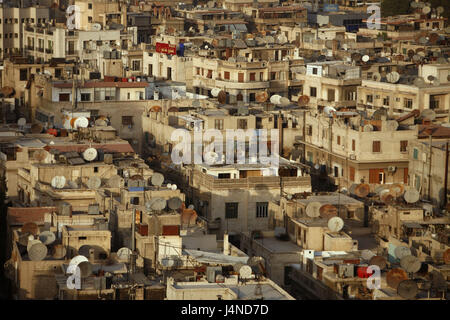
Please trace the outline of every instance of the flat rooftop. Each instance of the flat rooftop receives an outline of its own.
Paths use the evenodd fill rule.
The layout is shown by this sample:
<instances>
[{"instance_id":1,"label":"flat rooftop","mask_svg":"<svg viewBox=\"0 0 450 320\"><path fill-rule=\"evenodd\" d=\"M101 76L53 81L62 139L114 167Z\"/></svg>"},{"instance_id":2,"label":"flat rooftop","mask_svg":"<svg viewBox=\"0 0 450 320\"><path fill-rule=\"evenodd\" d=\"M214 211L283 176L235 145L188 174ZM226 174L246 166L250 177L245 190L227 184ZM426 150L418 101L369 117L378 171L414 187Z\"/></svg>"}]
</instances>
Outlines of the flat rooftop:
<instances>
[{"instance_id":1,"label":"flat rooftop","mask_svg":"<svg viewBox=\"0 0 450 320\"><path fill-rule=\"evenodd\" d=\"M312 195L305 199L296 199L297 202L301 203L306 205L312 202L318 202L322 204L341 205L359 205L363 207L364 203L353 198L340 193L332 193L334 194L324 195Z\"/></svg>"},{"instance_id":2,"label":"flat rooftop","mask_svg":"<svg viewBox=\"0 0 450 320\"><path fill-rule=\"evenodd\" d=\"M290 241L284 241L280 240L275 237L272 237L268 238L254 239L254 241L263 246L269 250L273 252L279 253L292 252L298 252L303 251L301 247L295 244Z\"/></svg>"}]
</instances>

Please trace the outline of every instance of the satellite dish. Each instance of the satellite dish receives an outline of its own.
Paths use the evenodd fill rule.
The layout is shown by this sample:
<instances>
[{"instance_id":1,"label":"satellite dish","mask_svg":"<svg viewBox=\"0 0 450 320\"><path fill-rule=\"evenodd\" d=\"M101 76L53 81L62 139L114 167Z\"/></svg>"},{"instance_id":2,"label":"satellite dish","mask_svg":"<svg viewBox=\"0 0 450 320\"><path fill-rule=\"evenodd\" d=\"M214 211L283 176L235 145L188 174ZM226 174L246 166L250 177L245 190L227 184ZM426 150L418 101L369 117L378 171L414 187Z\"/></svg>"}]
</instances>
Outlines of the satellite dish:
<instances>
[{"instance_id":1,"label":"satellite dish","mask_svg":"<svg viewBox=\"0 0 450 320\"><path fill-rule=\"evenodd\" d=\"M283 34L280 34L277 38L277 42L280 44L284 44L288 41L287 37Z\"/></svg>"},{"instance_id":2,"label":"satellite dish","mask_svg":"<svg viewBox=\"0 0 450 320\"><path fill-rule=\"evenodd\" d=\"M101 180L100 178L96 176L91 176L87 182L87 187L92 190L94 190L98 189L101 185Z\"/></svg>"},{"instance_id":3,"label":"satellite dish","mask_svg":"<svg viewBox=\"0 0 450 320\"><path fill-rule=\"evenodd\" d=\"M83 153L83 158L87 161L92 161L96 159L97 155L97 150L94 148L87 148Z\"/></svg>"},{"instance_id":4,"label":"satellite dish","mask_svg":"<svg viewBox=\"0 0 450 320\"><path fill-rule=\"evenodd\" d=\"M379 195L380 199L384 204L389 205L393 203L394 201L394 196L391 194L389 189L385 189L381 191Z\"/></svg>"},{"instance_id":5,"label":"satellite dish","mask_svg":"<svg viewBox=\"0 0 450 320\"><path fill-rule=\"evenodd\" d=\"M411 273L415 273L419 271L421 267L421 263L419 259L417 257L410 255L406 255L400 259L400 264L401 266L406 272Z\"/></svg>"},{"instance_id":6,"label":"satellite dish","mask_svg":"<svg viewBox=\"0 0 450 320\"><path fill-rule=\"evenodd\" d=\"M418 292L418 287L415 281L411 280L402 280L398 285L397 292L402 298L407 299L411 299L415 298Z\"/></svg>"},{"instance_id":7,"label":"satellite dish","mask_svg":"<svg viewBox=\"0 0 450 320\"><path fill-rule=\"evenodd\" d=\"M328 49L333 49L333 41L331 40L326 40L325 43L325 47Z\"/></svg>"},{"instance_id":8,"label":"satellite dish","mask_svg":"<svg viewBox=\"0 0 450 320\"><path fill-rule=\"evenodd\" d=\"M422 77L419 77L415 78L413 82L414 86L419 87L424 86L425 84L425 82L423 78Z\"/></svg>"},{"instance_id":9,"label":"satellite dish","mask_svg":"<svg viewBox=\"0 0 450 320\"><path fill-rule=\"evenodd\" d=\"M373 256L369 261L369 265L376 265L381 269L379 270L384 270L386 267L387 263L385 258L381 256Z\"/></svg>"},{"instance_id":10,"label":"satellite dish","mask_svg":"<svg viewBox=\"0 0 450 320\"><path fill-rule=\"evenodd\" d=\"M88 260L85 256L81 255L78 255L71 259L71 262L70 260L69 265L74 265L76 266L80 264L81 262L88 261Z\"/></svg>"},{"instance_id":11,"label":"satellite dish","mask_svg":"<svg viewBox=\"0 0 450 320\"><path fill-rule=\"evenodd\" d=\"M422 57L420 55L416 54L414 54L412 58L413 61L416 62L416 63L421 61L422 59Z\"/></svg>"},{"instance_id":12,"label":"satellite dish","mask_svg":"<svg viewBox=\"0 0 450 320\"><path fill-rule=\"evenodd\" d=\"M440 6L436 8L436 13L439 15L443 13L444 11L444 7Z\"/></svg>"},{"instance_id":13,"label":"satellite dish","mask_svg":"<svg viewBox=\"0 0 450 320\"><path fill-rule=\"evenodd\" d=\"M375 120L381 120L381 119L383 116L387 116L387 111L386 109L382 107L382 108L377 109L372 115L372 119Z\"/></svg>"},{"instance_id":14,"label":"satellite dish","mask_svg":"<svg viewBox=\"0 0 450 320\"><path fill-rule=\"evenodd\" d=\"M397 121L395 120L389 120L388 122L387 120L386 126L389 131L396 131L399 125Z\"/></svg>"},{"instance_id":15,"label":"satellite dish","mask_svg":"<svg viewBox=\"0 0 450 320\"><path fill-rule=\"evenodd\" d=\"M269 36L265 36L265 39L264 37L266 43L269 44L274 44L275 42L275 40L272 36L268 35Z\"/></svg>"},{"instance_id":16,"label":"satellite dish","mask_svg":"<svg viewBox=\"0 0 450 320\"><path fill-rule=\"evenodd\" d=\"M49 155L49 154L46 150L42 149L38 150L33 153L33 159L40 162L45 160Z\"/></svg>"},{"instance_id":17,"label":"satellite dish","mask_svg":"<svg viewBox=\"0 0 450 320\"><path fill-rule=\"evenodd\" d=\"M270 102L274 104L280 104L281 102L281 98L283 98L279 95L272 95L270 98Z\"/></svg>"},{"instance_id":18,"label":"satellite dish","mask_svg":"<svg viewBox=\"0 0 450 320\"><path fill-rule=\"evenodd\" d=\"M267 101L268 97L269 97L267 92L265 91L261 91L257 93L256 93L255 97L256 101L262 103Z\"/></svg>"},{"instance_id":19,"label":"satellite dish","mask_svg":"<svg viewBox=\"0 0 450 320\"><path fill-rule=\"evenodd\" d=\"M214 88L211 90L211 94L213 97L217 97L219 94L221 90L218 88Z\"/></svg>"},{"instance_id":20,"label":"satellite dish","mask_svg":"<svg viewBox=\"0 0 450 320\"><path fill-rule=\"evenodd\" d=\"M406 191L404 195L404 198L407 203L415 203L418 201L419 201L420 196L419 192L415 189L410 189Z\"/></svg>"},{"instance_id":21,"label":"satellite dish","mask_svg":"<svg viewBox=\"0 0 450 320\"><path fill-rule=\"evenodd\" d=\"M218 95L218 102L221 104L225 104L226 102L226 100L227 96L225 91L221 90Z\"/></svg>"},{"instance_id":22,"label":"satellite dish","mask_svg":"<svg viewBox=\"0 0 450 320\"><path fill-rule=\"evenodd\" d=\"M431 12L431 8L428 6L426 6L422 8L422 12L423 14L427 14Z\"/></svg>"},{"instance_id":23,"label":"satellite dish","mask_svg":"<svg viewBox=\"0 0 450 320\"><path fill-rule=\"evenodd\" d=\"M78 184L76 182L72 181L68 181L68 183L67 183L69 187L69 188L74 189L78 189Z\"/></svg>"},{"instance_id":24,"label":"satellite dish","mask_svg":"<svg viewBox=\"0 0 450 320\"><path fill-rule=\"evenodd\" d=\"M332 113L336 112L336 109L335 108L330 106L326 106L325 108L324 106L323 112L328 115L330 116Z\"/></svg>"},{"instance_id":25,"label":"satellite dish","mask_svg":"<svg viewBox=\"0 0 450 320\"><path fill-rule=\"evenodd\" d=\"M399 81L400 77L399 73L394 71L389 73L388 73L386 77L387 77L387 81L391 83L397 83Z\"/></svg>"},{"instance_id":26,"label":"satellite dish","mask_svg":"<svg viewBox=\"0 0 450 320\"><path fill-rule=\"evenodd\" d=\"M164 176L160 173L155 172L152 176L151 179L151 181L152 185L160 187L163 183L164 181Z\"/></svg>"},{"instance_id":27,"label":"satellite dish","mask_svg":"<svg viewBox=\"0 0 450 320\"><path fill-rule=\"evenodd\" d=\"M194 210L195 208L196 207L192 204L191 203L188 207L188 209Z\"/></svg>"},{"instance_id":28,"label":"satellite dish","mask_svg":"<svg viewBox=\"0 0 450 320\"><path fill-rule=\"evenodd\" d=\"M367 55L365 55L362 57L362 61L364 62L368 62L370 59L371 58Z\"/></svg>"},{"instance_id":29,"label":"satellite dish","mask_svg":"<svg viewBox=\"0 0 450 320\"><path fill-rule=\"evenodd\" d=\"M319 217L320 215L320 209L322 205L320 202L310 202L306 207L305 211L307 216L312 218Z\"/></svg>"},{"instance_id":30,"label":"satellite dish","mask_svg":"<svg viewBox=\"0 0 450 320\"><path fill-rule=\"evenodd\" d=\"M173 185L169 183L165 186L169 189L171 189L172 186Z\"/></svg>"},{"instance_id":31,"label":"satellite dish","mask_svg":"<svg viewBox=\"0 0 450 320\"><path fill-rule=\"evenodd\" d=\"M132 252L129 248L125 247L121 247L117 252L117 258L122 261L128 261L130 256L131 256Z\"/></svg>"},{"instance_id":32,"label":"satellite dish","mask_svg":"<svg viewBox=\"0 0 450 320\"><path fill-rule=\"evenodd\" d=\"M407 273L402 269L400 268L394 268L387 273L386 278L387 285L392 288L397 290L399 283L403 281L408 279Z\"/></svg>"},{"instance_id":33,"label":"satellite dish","mask_svg":"<svg viewBox=\"0 0 450 320\"><path fill-rule=\"evenodd\" d=\"M378 82L381 81L381 74L377 72L375 72L372 77L373 80Z\"/></svg>"},{"instance_id":34,"label":"satellite dish","mask_svg":"<svg viewBox=\"0 0 450 320\"><path fill-rule=\"evenodd\" d=\"M35 261L42 261L47 256L48 250L46 246L41 242L38 240L33 240L38 242L33 243L27 250L30 260Z\"/></svg>"},{"instance_id":35,"label":"satellite dish","mask_svg":"<svg viewBox=\"0 0 450 320\"><path fill-rule=\"evenodd\" d=\"M166 207L167 201L163 198L154 198L151 204L151 210L157 211L161 211L162 210Z\"/></svg>"},{"instance_id":36,"label":"satellite dish","mask_svg":"<svg viewBox=\"0 0 450 320\"><path fill-rule=\"evenodd\" d=\"M31 249L29 248L33 247L31 246L38 243L41 243L41 241L37 239L33 238L35 237L32 238L32 236L30 236L28 241L27 244L27 251Z\"/></svg>"},{"instance_id":37,"label":"satellite dish","mask_svg":"<svg viewBox=\"0 0 450 320\"><path fill-rule=\"evenodd\" d=\"M321 206L319 211L320 213L320 217L324 218L328 220L333 217L337 216L338 214L338 210L334 205L328 204L326 204Z\"/></svg>"},{"instance_id":38,"label":"satellite dish","mask_svg":"<svg viewBox=\"0 0 450 320\"><path fill-rule=\"evenodd\" d=\"M355 189L354 194L361 198L363 198L367 196L369 194L370 190L370 186L367 184L358 184Z\"/></svg>"},{"instance_id":39,"label":"satellite dish","mask_svg":"<svg viewBox=\"0 0 450 320\"><path fill-rule=\"evenodd\" d=\"M389 187L389 193L395 197L399 197L403 194L404 190L404 186L401 184L393 184L393 185Z\"/></svg>"},{"instance_id":40,"label":"satellite dish","mask_svg":"<svg viewBox=\"0 0 450 320\"><path fill-rule=\"evenodd\" d=\"M95 23L91 25L91 30L94 31L100 31L101 29L101 25L97 23Z\"/></svg>"},{"instance_id":41,"label":"satellite dish","mask_svg":"<svg viewBox=\"0 0 450 320\"><path fill-rule=\"evenodd\" d=\"M63 176L55 176L51 181L51 186L55 189L60 189L64 188L66 181L65 177Z\"/></svg>"},{"instance_id":42,"label":"satellite dish","mask_svg":"<svg viewBox=\"0 0 450 320\"><path fill-rule=\"evenodd\" d=\"M396 258L400 260L404 257L407 256L411 256L411 251L409 247L403 246L399 246L395 248L394 253Z\"/></svg>"},{"instance_id":43,"label":"satellite dish","mask_svg":"<svg viewBox=\"0 0 450 320\"><path fill-rule=\"evenodd\" d=\"M56 239L56 237L54 233L50 231L45 231L39 234L39 240L45 245L49 245L53 243Z\"/></svg>"},{"instance_id":44,"label":"satellite dish","mask_svg":"<svg viewBox=\"0 0 450 320\"><path fill-rule=\"evenodd\" d=\"M52 247L52 249L51 254L54 259L63 259L66 255L66 251L65 247L61 244L57 244Z\"/></svg>"},{"instance_id":45,"label":"satellite dish","mask_svg":"<svg viewBox=\"0 0 450 320\"><path fill-rule=\"evenodd\" d=\"M96 126L100 126L101 127L107 126L107 122L106 120L101 118L102 119L96 119L95 124Z\"/></svg>"},{"instance_id":46,"label":"satellite dish","mask_svg":"<svg viewBox=\"0 0 450 320\"><path fill-rule=\"evenodd\" d=\"M422 111L420 115L420 118L425 120L429 120L431 121L435 119L436 115L434 111L430 109L426 109Z\"/></svg>"},{"instance_id":47,"label":"satellite dish","mask_svg":"<svg viewBox=\"0 0 450 320\"><path fill-rule=\"evenodd\" d=\"M85 117L80 117L75 120L74 125L75 128L87 128L89 124L89 120Z\"/></svg>"},{"instance_id":48,"label":"satellite dish","mask_svg":"<svg viewBox=\"0 0 450 320\"><path fill-rule=\"evenodd\" d=\"M176 184L172 184L171 188L173 191L177 190L177 185Z\"/></svg>"},{"instance_id":49,"label":"satellite dish","mask_svg":"<svg viewBox=\"0 0 450 320\"><path fill-rule=\"evenodd\" d=\"M367 261L370 261L371 258L375 256L375 252L374 254L372 251L365 249L367 250L363 250L361 254L362 258Z\"/></svg>"},{"instance_id":50,"label":"satellite dish","mask_svg":"<svg viewBox=\"0 0 450 320\"><path fill-rule=\"evenodd\" d=\"M280 100L280 105L284 105L285 106L290 104L290 100L288 98L284 97L283 96Z\"/></svg>"},{"instance_id":51,"label":"satellite dish","mask_svg":"<svg viewBox=\"0 0 450 320\"><path fill-rule=\"evenodd\" d=\"M17 122L17 123L19 126L23 126L26 125L26 119L24 118L19 118Z\"/></svg>"},{"instance_id":52,"label":"satellite dish","mask_svg":"<svg viewBox=\"0 0 450 320\"><path fill-rule=\"evenodd\" d=\"M123 183L124 181L122 177L118 175L114 175L110 177L107 182L108 187L113 188L119 188L123 186Z\"/></svg>"},{"instance_id":53,"label":"satellite dish","mask_svg":"<svg viewBox=\"0 0 450 320\"><path fill-rule=\"evenodd\" d=\"M329 220L328 221L328 227L332 233L337 232L338 232L342 229L344 225L344 221L339 217L333 217Z\"/></svg>"},{"instance_id":54,"label":"satellite dish","mask_svg":"<svg viewBox=\"0 0 450 320\"><path fill-rule=\"evenodd\" d=\"M365 132L369 132L373 131L374 127L370 124L366 124L365 126L364 124L363 131Z\"/></svg>"},{"instance_id":55,"label":"satellite dish","mask_svg":"<svg viewBox=\"0 0 450 320\"><path fill-rule=\"evenodd\" d=\"M84 278L89 277L92 273L92 266L90 262L88 261L82 261L77 265L80 269L80 274L82 278Z\"/></svg>"},{"instance_id":56,"label":"satellite dish","mask_svg":"<svg viewBox=\"0 0 450 320\"><path fill-rule=\"evenodd\" d=\"M176 197L171 197L167 203L168 207L172 210L176 210L180 208L182 204L182 200L180 198Z\"/></svg>"}]
</instances>

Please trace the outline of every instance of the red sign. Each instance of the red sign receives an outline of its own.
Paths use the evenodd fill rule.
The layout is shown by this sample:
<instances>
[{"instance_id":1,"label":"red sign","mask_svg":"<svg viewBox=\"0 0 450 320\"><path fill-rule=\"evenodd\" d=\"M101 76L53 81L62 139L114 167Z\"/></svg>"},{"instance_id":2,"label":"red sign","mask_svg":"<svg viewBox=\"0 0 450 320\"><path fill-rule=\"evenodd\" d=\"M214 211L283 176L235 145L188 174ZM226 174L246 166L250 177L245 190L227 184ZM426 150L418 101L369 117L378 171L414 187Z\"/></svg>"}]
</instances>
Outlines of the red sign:
<instances>
[{"instance_id":1,"label":"red sign","mask_svg":"<svg viewBox=\"0 0 450 320\"><path fill-rule=\"evenodd\" d=\"M163 43L158 43L160 42L156 43L156 52L161 53L173 55L176 55L176 45L174 45Z\"/></svg>"}]
</instances>

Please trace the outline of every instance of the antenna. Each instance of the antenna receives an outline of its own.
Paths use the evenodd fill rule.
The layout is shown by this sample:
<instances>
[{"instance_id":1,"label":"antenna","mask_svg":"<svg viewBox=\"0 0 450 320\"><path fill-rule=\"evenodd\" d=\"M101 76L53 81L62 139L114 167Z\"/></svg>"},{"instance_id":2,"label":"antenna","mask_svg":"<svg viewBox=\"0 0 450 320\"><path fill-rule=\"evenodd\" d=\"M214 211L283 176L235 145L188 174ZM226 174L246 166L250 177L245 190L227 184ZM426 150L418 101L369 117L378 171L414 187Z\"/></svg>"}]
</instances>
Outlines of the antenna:
<instances>
[{"instance_id":1,"label":"antenna","mask_svg":"<svg viewBox=\"0 0 450 320\"><path fill-rule=\"evenodd\" d=\"M91 176L87 182L87 187L92 190L94 190L98 189L101 185L101 180L100 178L96 176Z\"/></svg>"},{"instance_id":2,"label":"antenna","mask_svg":"<svg viewBox=\"0 0 450 320\"><path fill-rule=\"evenodd\" d=\"M40 241L38 240L33 240L32 244L27 249L28 255L31 261L42 261L47 256L48 250L46 246Z\"/></svg>"},{"instance_id":3,"label":"antenna","mask_svg":"<svg viewBox=\"0 0 450 320\"><path fill-rule=\"evenodd\" d=\"M320 209L322 205L320 202L310 202L306 207L305 212L306 210L306 214L308 217L315 218L320 216Z\"/></svg>"},{"instance_id":4,"label":"antenna","mask_svg":"<svg viewBox=\"0 0 450 320\"><path fill-rule=\"evenodd\" d=\"M65 177L63 176L55 176L51 181L51 186L55 189L60 189L64 188L66 181Z\"/></svg>"},{"instance_id":5,"label":"antenna","mask_svg":"<svg viewBox=\"0 0 450 320\"><path fill-rule=\"evenodd\" d=\"M97 150L94 148L87 148L83 153L83 157L85 160L90 162L91 161L95 160L95 159L97 156Z\"/></svg>"},{"instance_id":6,"label":"antenna","mask_svg":"<svg viewBox=\"0 0 450 320\"><path fill-rule=\"evenodd\" d=\"M408 189L404 194L404 198L407 203L414 203L418 201L419 201L420 196L419 192L415 189Z\"/></svg>"},{"instance_id":7,"label":"antenna","mask_svg":"<svg viewBox=\"0 0 450 320\"><path fill-rule=\"evenodd\" d=\"M397 292L402 298L407 299L411 299L415 298L418 292L418 288L416 282L412 280L402 280L398 285Z\"/></svg>"},{"instance_id":8,"label":"antenna","mask_svg":"<svg viewBox=\"0 0 450 320\"><path fill-rule=\"evenodd\" d=\"M408 279L407 273L402 269L400 268L394 268L389 271L386 276L386 281L388 286L392 288L397 290L399 283L403 281Z\"/></svg>"},{"instance_id":9,"label":"antenna","mask_svg":"<svg viewBox=\"0 0 450 320\"><path fill-rule=\"evenodd\" d=\"M45 231L39 234L39 240L45 245L51 245L56 239L56 237L54 233L50 231Z\"/></svg>"},{"instance_id":10,"label":"antenna","mask_svg":"<svg viewBox=\"0 0 450 320\"><path fill-rule=\"evenodd\" d=\"M344 221L339 217L333 217L328 220L328 227L332 233L336 233L340 231L343 227L344 225Z\"/></svg>"},{"instance_id":11,"label":"antenna","mask_svg":"<svg viewBox=\"0 0 450 320\"><path fill-rule=\"evenodd\" d=\"M381 269L379 270L384 270L386 267L387 263L385 258L381 256L373 256L369 261L369 265L376 265Z\"/></svg>"},{"instance_id":12,"label":"antenna","mask_svg":"<svg viewBox=\"0 0 450 320\"><path fill-rule=\"evenodd\" d=\"M411 251L409 247L403 246L399 246L395 248L394 253L396 258L400 260L404 257L407 256L411 256Z\"/></svg>"},{"instance_id":13,"label":"antenna","mask_svg":"<svg viewBox=\"0 0 450 320\"><path fill-rule=\"evenodd\" d=\"M152 186L153 185L159 187L163 184L164 180L164 176L160 173L155 172L152 176L151 179Z\"/></svg>"},{"instance_id":14,"label":"antenna","mask_svg":"<svg viewBox=\"0 0 450 320\"><path fill-rule=\"evenodd\" d=\"M176 210L180 208L182 204L182 200L180 198L176 197L173 197L169 199L168 203L168 207L172 210Z\"/></svg>"}]
</instances>

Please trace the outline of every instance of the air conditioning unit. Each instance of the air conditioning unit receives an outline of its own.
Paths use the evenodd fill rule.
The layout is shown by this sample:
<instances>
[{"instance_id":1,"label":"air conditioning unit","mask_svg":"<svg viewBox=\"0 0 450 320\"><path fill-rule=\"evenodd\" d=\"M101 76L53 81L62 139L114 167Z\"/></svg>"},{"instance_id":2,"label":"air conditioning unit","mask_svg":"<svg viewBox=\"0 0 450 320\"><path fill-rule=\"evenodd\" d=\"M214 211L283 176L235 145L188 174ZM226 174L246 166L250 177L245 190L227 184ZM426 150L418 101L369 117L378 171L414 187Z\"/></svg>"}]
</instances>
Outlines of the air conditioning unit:
<instances>
[{"instance_id":1,"label":"air conditioning unit","mask_svg":"<svg viewBox=\"0 0 450 320\"><path fill-rule=\"evenodd\" d=\"M392 172L392 173L396 171L396 167L394 166L389 166L388 168L388 172Z\"/></svg>"}]
</instances>

